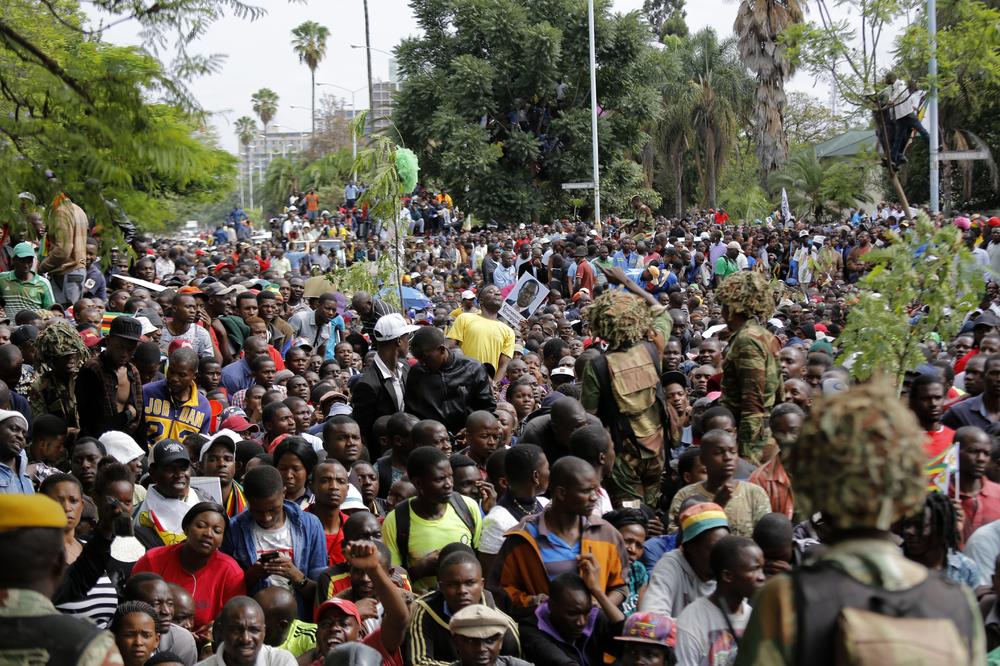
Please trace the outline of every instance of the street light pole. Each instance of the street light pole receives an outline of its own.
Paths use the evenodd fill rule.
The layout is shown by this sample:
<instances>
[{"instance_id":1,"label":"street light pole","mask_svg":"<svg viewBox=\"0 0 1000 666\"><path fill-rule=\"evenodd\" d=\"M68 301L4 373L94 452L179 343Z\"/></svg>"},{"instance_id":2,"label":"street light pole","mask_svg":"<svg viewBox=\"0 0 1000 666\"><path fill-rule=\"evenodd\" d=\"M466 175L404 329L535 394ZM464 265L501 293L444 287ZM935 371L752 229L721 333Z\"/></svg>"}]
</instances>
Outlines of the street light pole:
<instances>
[{"instance_id":1,"label":"street light pole","mask_svg":"<svg viewBox=\"0 0 1000 666\"><path fill-rule=\"evenodd\" d=\"M939 174L939 142L937 76L936 31L936 0L927 0L927 19L929 43L929 51L928 76L929 80L928 99L929 143L929 200L931 214L936 215L940 209Z\"/></svg>"},{"instance_id":2,"label":"street light pole","mask_svg":"<svg viewBox=\"0 0 1000 666\"><path fill-rule=\"evenodd\" d=\"M592 159L592 163L594 194L594 210L595 228L601 227L599 158L597 101L596 70L594 0L588 0L589 44L591 109Z\"/></svg>"},{"instance_id":3,"label":"street light pole","mask_svg":"<svg viewBox=\"0 0 1000 666\"><path fill-rule=\"evenodd\" d=\"M356 91L357 92L365 88L361 88L352 90L336 84L326 83L317 83L316 86L324 86L333 87L344 91L350 94L351 96L352 119L356 116L357 110L355 100ZM357 158L357 138L356 134L352 129L351 133L352 143L352 164ZM371 99L369 105L370 107L372 104Z\"/></svg>"}]
</instances>

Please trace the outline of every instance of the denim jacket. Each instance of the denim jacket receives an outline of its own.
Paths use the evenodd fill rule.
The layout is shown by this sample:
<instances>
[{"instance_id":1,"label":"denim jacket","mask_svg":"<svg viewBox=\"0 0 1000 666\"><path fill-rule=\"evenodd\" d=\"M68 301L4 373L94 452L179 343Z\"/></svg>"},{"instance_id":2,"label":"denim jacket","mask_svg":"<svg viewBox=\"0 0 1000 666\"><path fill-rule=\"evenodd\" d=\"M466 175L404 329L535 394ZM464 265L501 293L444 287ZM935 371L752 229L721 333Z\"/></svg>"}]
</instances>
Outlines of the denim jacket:
<instances>
[{"instance_id":1,"label":"denim jacket","mask_svg":"<svg viewBox=\"0 0 1000 666\"><path fill-rule=\"evenodd\" d=\"M325 535L322 525L317 517L304 511L292 502L284 501L285 517L290 527L294 547L293 560L296 567L312 580L316 580L328 566ZM254 521L249 511L244 511L233 519L225 534L221 550L235 559L245 571L256 562L257 554L254 539ZM301 594L297 594L300 614L307 618L313 599L303 599ZM254 587L247 590L248 595L252 596L261 589L269 585L265 576Z\"/></svg>"}]
</instances>

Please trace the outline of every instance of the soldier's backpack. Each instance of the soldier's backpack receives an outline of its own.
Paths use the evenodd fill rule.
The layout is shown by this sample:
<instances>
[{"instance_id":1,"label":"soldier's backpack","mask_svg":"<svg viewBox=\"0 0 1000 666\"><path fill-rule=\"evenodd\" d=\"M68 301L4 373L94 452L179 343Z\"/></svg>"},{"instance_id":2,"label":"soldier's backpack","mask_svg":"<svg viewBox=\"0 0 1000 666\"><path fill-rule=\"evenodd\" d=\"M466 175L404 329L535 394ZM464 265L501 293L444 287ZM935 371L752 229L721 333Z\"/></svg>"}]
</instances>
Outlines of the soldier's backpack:
<instances>
[{"instance_id":1,"label":"soldier's backpack","mask_svg":"<svg viewBox=\"0 0 1000 666\"><path fill-rule=\"evenodd\" d=\"M793 576L795 592L797 632L795 664L846 666L923 666L971 663L973 626L977 619L959 585L932 572L923 582L909 589L892 591L859 582L831 562L821 562L799 569Z\"/></svg>"}]
</instances>

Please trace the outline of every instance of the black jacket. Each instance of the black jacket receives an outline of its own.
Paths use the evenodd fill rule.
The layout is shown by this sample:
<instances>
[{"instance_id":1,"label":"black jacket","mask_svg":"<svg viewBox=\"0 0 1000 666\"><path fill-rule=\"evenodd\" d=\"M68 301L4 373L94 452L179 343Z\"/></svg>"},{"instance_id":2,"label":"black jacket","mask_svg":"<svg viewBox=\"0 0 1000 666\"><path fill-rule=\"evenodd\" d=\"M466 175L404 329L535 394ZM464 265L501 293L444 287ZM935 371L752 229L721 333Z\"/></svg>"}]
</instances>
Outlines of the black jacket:
<instances>
[{"instance_id":1,"label":"black jacket","mask_svg":"<svg viewBox=\"0 0 1000 666\"><path fill-rule=\"evenodd\" d=\"M535 444L542 448L550 465L562 457L570 455L568 444L570 432L559 433L552 420L551 414L544 414L533 418L527 422L518 440L518 444ZM600 420L591 414L586 414L587 425L601 425Z\"/></svg>"},{"instance_id":2,"label":"black jacket","mask_svg":"<svg viewBox=\"0 0 1000 666\"><path fill-rule=\"evenodd\" d=\"M449 358L437 372L431 372L422 364L418 364L410 369L405 388L405 411L423 419L434 419L444 424L450 433L455 434L465 427L466 418L474 411L480 410L495 411L496 405L491 382L482 364L451 350Z\"/></svg>"},{"instance_id":3,"label":"black jacket","mask_svg":"<svg viewBox=\"0 0 1000 666\"><path fill-rule=\"evenodd\" d=\"M545 665L576 666L602 666L604 662L604 654L609 653L617 657L621 651L621 643L613 639L621 634L625 623L611 623L601 610L597 610L596 618L591 634L583 640L578 641L576 645L572 645L555 636L550 627L546 627L534 614L519 624L524 659L534 664Z\"/></svg>"},{"instance_id":4,"label":"black jacket","mask_svg":"<svg viewBox=\"0 0 1000 666\"><path fill-rule=\"evenodd\" d=\"M401 411L396 403L395 395L388 380L384 379L379 369L373 361L363 371L360 376L351 386L352 415L359 426L361 435L373 460L379 457L382 453L378 448L378 444L371 436L371 430L374 423L381 416L394 414ZM407 364L403 363L402 379L405 387L406 379L409 369Z\"/></svg>"}]
</instances>

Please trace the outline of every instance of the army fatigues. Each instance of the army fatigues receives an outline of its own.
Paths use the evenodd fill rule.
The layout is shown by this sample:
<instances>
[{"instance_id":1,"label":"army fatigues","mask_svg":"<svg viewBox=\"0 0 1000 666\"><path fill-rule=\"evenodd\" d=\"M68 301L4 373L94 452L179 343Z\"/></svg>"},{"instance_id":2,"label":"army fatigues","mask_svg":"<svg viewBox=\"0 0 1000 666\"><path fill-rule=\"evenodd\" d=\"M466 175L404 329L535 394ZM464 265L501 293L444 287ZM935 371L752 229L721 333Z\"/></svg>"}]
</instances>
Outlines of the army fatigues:
<instances>
[{"instance_id":1,"label":"army fatigues","mask_svg":"<svg viewBox=\"0 0 1000 666\"><path fill-rule=\"evenodd\" d=\"M770 433L768 425L769 411L782 399L783 391L781 368L777 354L781 344L772 334L753 320L748 320L731 338L722 365L723 374L722 381L723 405L730 409L737 418L739 451L741 455L755 465L760 465L763 450L768 441Z\"/></svg>"},{"instance_id":2,"label":"army fatigues","mask_svg":"<svg viewBox=\"0 0 1000 666\"><path fill-rule=\"evenodd\" d=\"M76 392L71 380L65 384L60 383L50 372L41 372L34 379L28 391L29 404L34 414L50 413L62 418L70 429L79 427ZM38 359L45 370L56 358L78 353L81 364L91 357L78 332L69 323L56 321L49 324L40 334L36 343Z\"/></svg>"},{"instance_id":3,"label":"army fatigues","mask_svg":"<svg viewBox=\"0 0 1000 666\"><path fill-rule=\"evenodd\" d=\"M795 664L797 651L796 639L799 629L797 618L809 610L805 608L797 608L792 575L779 575L769 581L755 597L752 616L740 642L736 666ZM893 591L909 589L923 582L929 576L926 568L905 558L899 548L887 540L871 539L851 539L831 546L819 560L833 562L850 577L863 584ZM986 641L982 622L972 622L972 657L969 664L985 664ZM961 592L966 598L974 618L980 617L978 606L970 590L961 586Z\"/></svg>"},{"instance_id":4,"label":"army fatigues","mask_svg":"<svg viewBox=\"0 0 1000 666\"><path fill-rule=\"evenodd\" d=\"M581 401L585 409L599 416L614 438L615 429L610 420L624 416L628 423L626 435L615 441L616 458L608 484L608 491L614 501L638 499L650 506L656 506L660 495L660 480L665 464L666 448L673 444L674 435L657 391L661 392L658 361L672 328L672 320L664 307L649 308L654 339L651 343L635 342L627 349L607 353L606 358L608 378L602 381L593 363L587 364L583 377ZM611 401L607 400L607 392L612 396L614 408L610 409ZM620 321L628 319L623 309ZM645 302L639 301L644 309L650 307Z\"/></svg>"},{"instance_id":5,"label":"army fatigues","mask_svg":"<svg viewBox=\"0 0 1000 666\"><path fill-rule=\"evenodd\" d=\"M23 666L115 666L124 664L111 634L82 619L61 614L46 596L32 590L8 588L0 590L0 664L17 664Z\"/></svg>"}]
</instances>

